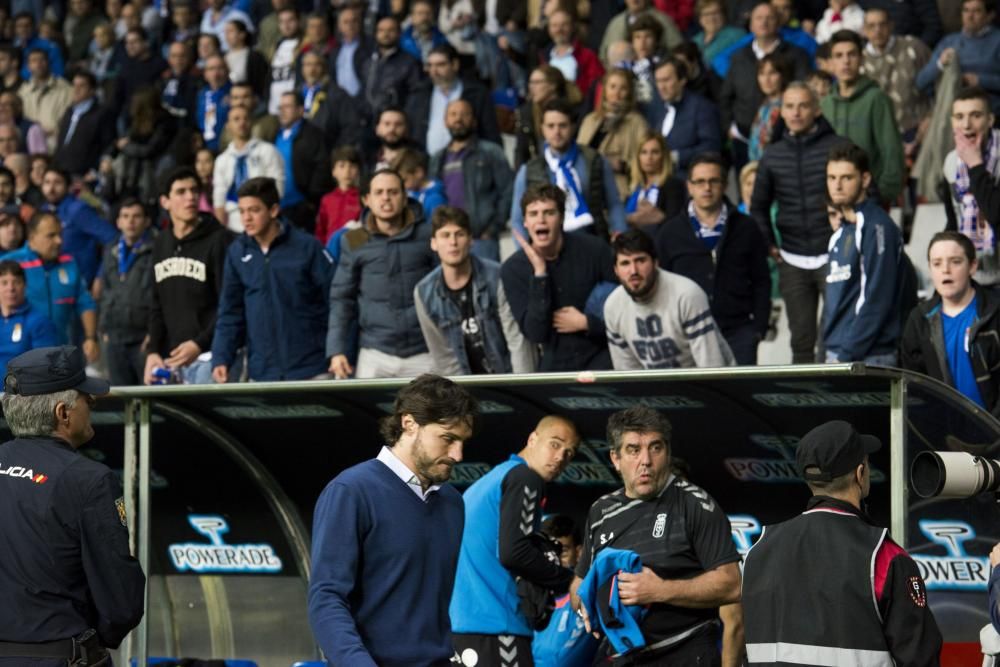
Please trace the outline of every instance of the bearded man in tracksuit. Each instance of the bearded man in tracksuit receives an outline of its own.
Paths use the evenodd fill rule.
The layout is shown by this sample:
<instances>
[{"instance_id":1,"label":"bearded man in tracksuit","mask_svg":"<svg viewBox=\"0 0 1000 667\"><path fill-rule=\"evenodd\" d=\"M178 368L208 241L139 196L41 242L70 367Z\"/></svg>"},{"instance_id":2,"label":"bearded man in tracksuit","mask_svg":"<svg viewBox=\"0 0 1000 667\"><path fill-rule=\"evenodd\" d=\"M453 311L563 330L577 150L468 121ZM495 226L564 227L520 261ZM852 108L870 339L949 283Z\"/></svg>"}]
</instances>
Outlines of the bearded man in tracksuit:
<instances>
[{"instance_id":1,"label":"bearded man in tracksuit","mask_svg":"<svg viewBox=\"0 0 1000 667\"><path fill-rule=\"evenodd\" d=\"M866 192L872 178L866 152L853 144L840 144L831 149L827 165L827 177L831 224L835 230L831 238L823 320L827 363L862 361L872 364L895 366L897 358L897 345L902 329L901 305L908 289L901 235L896 225L874 199L868 199Z\"/></svg>"}]
</instances>

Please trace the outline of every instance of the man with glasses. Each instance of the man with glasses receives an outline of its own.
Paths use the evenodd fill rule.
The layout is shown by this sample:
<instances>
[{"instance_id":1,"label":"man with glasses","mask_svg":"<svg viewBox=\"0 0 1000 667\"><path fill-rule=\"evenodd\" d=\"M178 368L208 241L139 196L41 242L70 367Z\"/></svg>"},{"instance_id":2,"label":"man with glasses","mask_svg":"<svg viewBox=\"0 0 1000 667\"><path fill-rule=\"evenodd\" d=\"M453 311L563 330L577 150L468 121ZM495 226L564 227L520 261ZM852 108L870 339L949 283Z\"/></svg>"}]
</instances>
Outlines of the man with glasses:
<instances>
[{"instance_id":1,"label":"man with glasses","mask_svg":"<svg viewBox=\"0 0 1000 667\"><path fill-rule=\"evenodd\" d=\"M11 359L4 382L3 413L14 439L0 446L0 519L5 527L0 534L0 595L6 602L0 609L0 627L4 628L0 645L0 665L52 667L76 664L111 666L107 649L117 647L143 615L145 578L140 565L130 554L125 507L117 474L78 450L95 437L90 415L97 396L108 394L109 382L86 375L84 355L74 346L37 348Z\"/></svg>"},{"instance_id":2,"label":"man with glasses","mask_svg":"<svg viewBox=\"0 0 1000 667\"><path fill-rule=\"evenodd\" d=\"M725 197L727 167L719 154L703 154L694 158L689 172L687 186L690 200L686 211L666 221L658 231L656 241L660 268L685 276L696 282L708 295L712 314L739 365L756 365L758 343L766 334L769 320L771 284L767 261L767 247L763 237L751 218L740 213Z\"/></svg>"},{"instance_id":3,"label":"man with glasses","mask_svg":"<svg viewBox=\"0 0 1000 667\"><path fill-rule=\"evenodd\" d=\"M792 363L814 363L817 359L817 310L825 286L828 243L831 233L826 214L826 160L831 147L843 140L836 135L828 121L821 117L816 94L804 83L792 82L783 94L781 112L787 131L782 139L768 147L761 160L751 201L751 214L769 242L770 254L778 264L779 290L786 307L791 335ZM772 226L771 210L774 203L778 203L778 213Z\"/></svg>"}]
</instances>

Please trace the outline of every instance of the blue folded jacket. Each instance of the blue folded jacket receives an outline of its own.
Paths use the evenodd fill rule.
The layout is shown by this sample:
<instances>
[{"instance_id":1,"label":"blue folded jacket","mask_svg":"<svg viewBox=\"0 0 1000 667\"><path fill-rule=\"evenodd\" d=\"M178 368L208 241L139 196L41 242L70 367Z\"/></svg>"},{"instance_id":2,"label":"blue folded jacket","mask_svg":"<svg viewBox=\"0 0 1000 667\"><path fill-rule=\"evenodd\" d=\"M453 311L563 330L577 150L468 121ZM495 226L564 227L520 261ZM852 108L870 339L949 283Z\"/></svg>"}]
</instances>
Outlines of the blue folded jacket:
<instances>
[{"instance_id":1,"label":"blue folded jacket","mask_svg":"<svg viewBox=\"0 0 1000 667\"><path fill-rule=\"evenodd\" d=\"M597 620L617 654L624 654L645 646L645 640L640 629L640 624L648 610L643 606L622 604L618 594L617 577L620 572L639 573L642 569L641 559L635 552L610 548L606 548L599 552L578 589L578 593L592 623Z\"/></svg>"}]
</instances>

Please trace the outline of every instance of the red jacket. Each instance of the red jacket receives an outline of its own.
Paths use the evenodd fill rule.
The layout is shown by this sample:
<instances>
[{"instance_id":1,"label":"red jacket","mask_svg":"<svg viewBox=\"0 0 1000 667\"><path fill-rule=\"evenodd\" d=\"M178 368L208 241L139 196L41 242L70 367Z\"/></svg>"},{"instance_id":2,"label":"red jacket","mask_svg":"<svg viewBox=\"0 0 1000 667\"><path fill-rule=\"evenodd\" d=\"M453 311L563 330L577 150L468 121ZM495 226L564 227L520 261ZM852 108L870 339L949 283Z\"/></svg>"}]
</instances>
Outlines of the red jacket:
<instances>
[{"instance_id":1,"label":"red jacket","mask_svg":"<svg viewBox=\"0 0 1000 667\"><path fill-rule=\"evenodd\" d=\"M583 45L578 39L573 42L573 55L577 63L577 75L575 84L585 99L590 93L592 86L602 78L605 72L604 68L595 52ZM548 64L551 53L551 47L543 51L540 61Z\"/></svg>"},{"instance_id":2,"label":"red jacket","mask_svg":"<svg viewBox=\"0 0 1000 667\"><path fill-rule=\"evenodd\" d=\"M694 0L653 0L653 6L672 18L678 28L682 33L686 33L694 16Z\"/></svg>"},{"instance_id":3,"label":"red jacket","mask_svg":"<svg viewBox=\"0 0 1000 667\"><path fill-rule=\"evenodd\" d=\"M359 220L361 211L359 192L357 188L352 187L345 191L338 187L321 197L315 230L315 237L325 246L332 234L352 220Z\"/></svg>"}]
</instances>

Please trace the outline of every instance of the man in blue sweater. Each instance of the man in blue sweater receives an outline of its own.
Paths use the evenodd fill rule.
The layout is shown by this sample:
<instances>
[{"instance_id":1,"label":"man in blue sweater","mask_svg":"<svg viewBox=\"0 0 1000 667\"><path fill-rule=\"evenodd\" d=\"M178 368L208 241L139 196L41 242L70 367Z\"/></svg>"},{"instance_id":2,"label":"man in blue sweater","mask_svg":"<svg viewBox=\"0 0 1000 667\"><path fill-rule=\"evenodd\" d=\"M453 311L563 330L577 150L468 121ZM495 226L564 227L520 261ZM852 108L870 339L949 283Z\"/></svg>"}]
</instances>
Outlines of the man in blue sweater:
<instances>
[{"instance_id":1,"label":"man in blue sweater","mask_svg":"<svg viewBox=\"0 0 1000 667\"><path fill-rule=\"evenodd\" d=\"M314 635L329 664L348 667L402 667L447 666L453 654L448 602L452 593L464 522L462 497L447 481L454 466L462 460L463 444L471 435L478 402L467 391L446 378L425 373L398 391L391 415L383 418L380 430L386 444L375 458L341 472L323 491L315 508L311 557L312 568L308 599L309 618Z\"/></svg>"},{"instance_id":2,"label":"man in blue sweater","mask_svg":"<svg viewBox=\"0 0 1000 667\"><path fill-rule=\"evenodd\" d=\"M326 370L325 337L329 308L329 288L333 273L332 260L317 239L280 217L278 188L273 177L255 177L244 182L237 193L239 209L245 232L227 248L222 290L212 347L213 379L218 383L225 383L243 340L247 344L249 379L256 381L302 380L324 375Z\"/></svg>"},{"instance_id":3,"label":"man in blue sweater","mask_svg":"<svg viewBox=\"0 0 1000 667\"><path fill-rule=\"evenodd\" d=\"M574 424L564 417L546 416L539 422L521 451L493 469L469 487L464 496L466 521L450 608L455 650L464 665L512 665L519 661L530 666L534 619L527 617L521 607L518 581L523 580L560 594L566 592L573 578L573 571L547 559L535 536L541 529L545 484L558 478L575 454L580 438Z\"/></svg>"},{"instance_id":4,"label":"man in blue sweater","mask_svg":"<svg viewBox=\"0 0 1000 667\"><path fill-rule=\"evenodd\" d=\"M42 192L45 202L40 209L55 213L62 223L63 251L73 257L76 261L85 284L90 288L100 269L103 246L116 240L117 234L115 228L87 203L68 192L70 183L69 174L54 167L50 167L43 173Z\"/></svg>"},{"instance_id":5,"label":"man in blue sweater","mask_svg":"<svg viewBox=\"0 0 1000 667\"><path fill-rule=\"evenodd\" d=\"M897 362L896 350L901 331L900 305L905 282L901 233L876 200L866 196L872 178L867 153L856 145L848 143L835 146L830 152L827 165L827 181L830 206L830 221L835 233L831 237L823 316L827 363L862 361L872 364L892 366Z\"/></svg>"}]
</instances>

